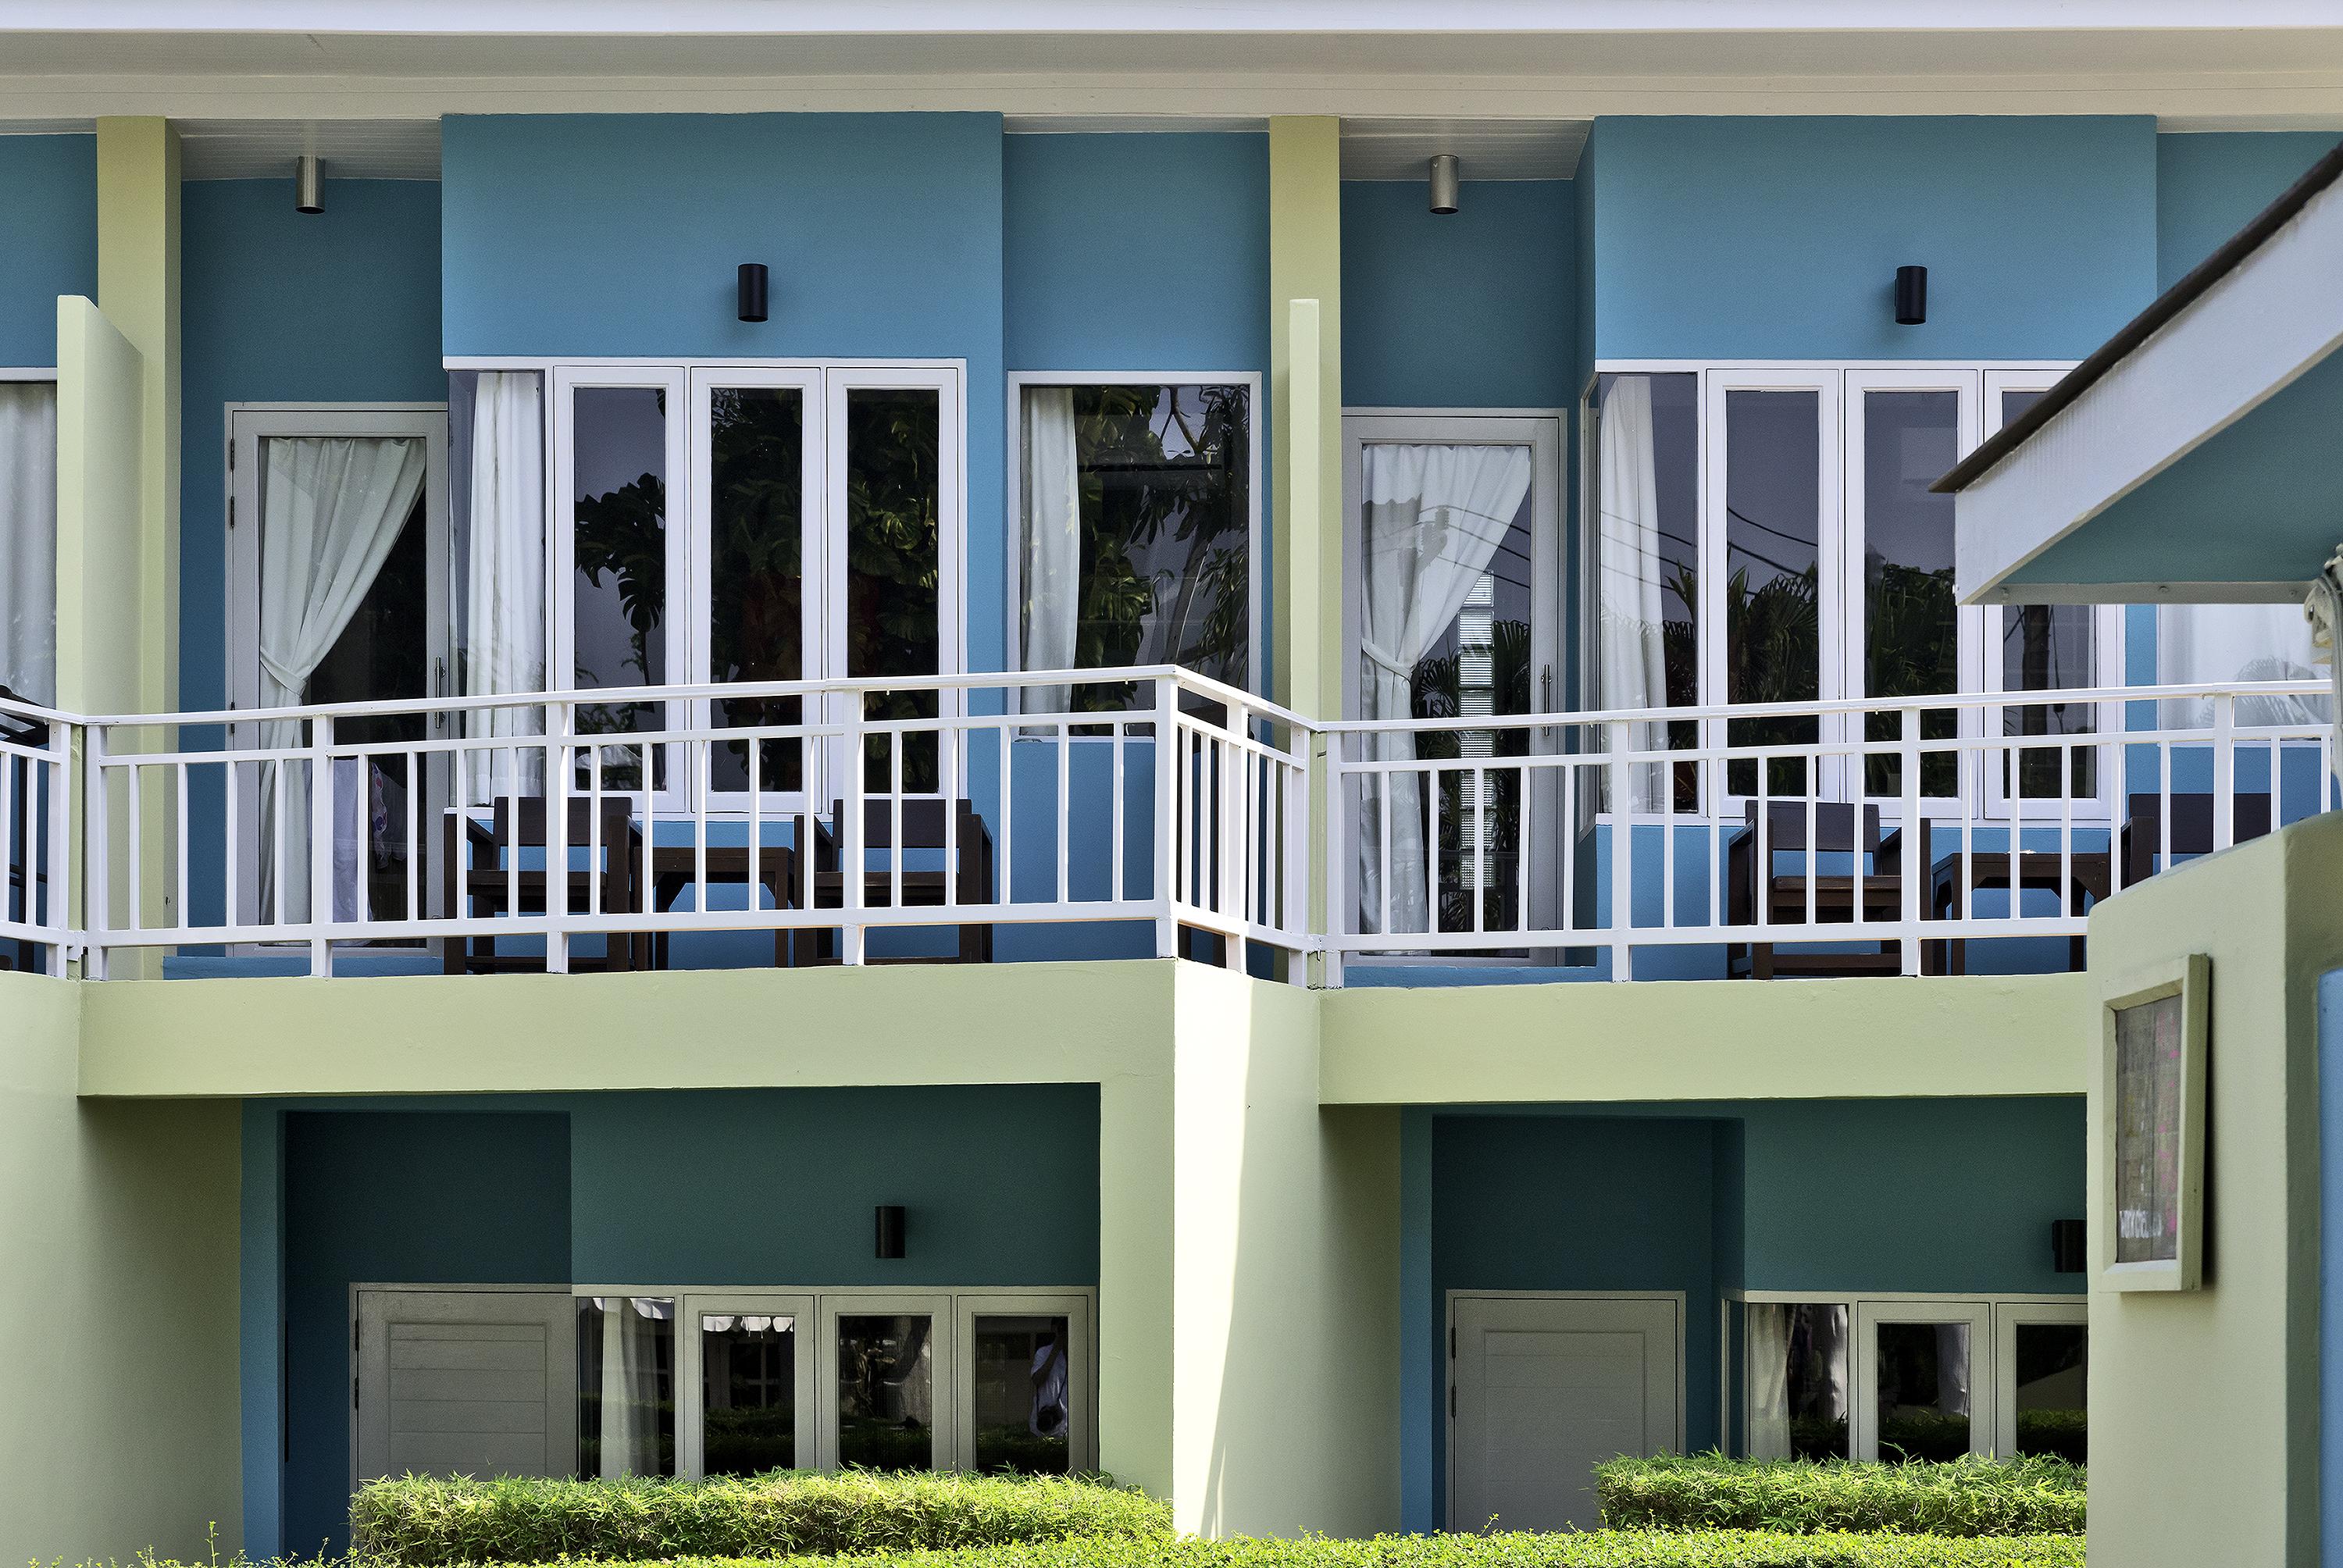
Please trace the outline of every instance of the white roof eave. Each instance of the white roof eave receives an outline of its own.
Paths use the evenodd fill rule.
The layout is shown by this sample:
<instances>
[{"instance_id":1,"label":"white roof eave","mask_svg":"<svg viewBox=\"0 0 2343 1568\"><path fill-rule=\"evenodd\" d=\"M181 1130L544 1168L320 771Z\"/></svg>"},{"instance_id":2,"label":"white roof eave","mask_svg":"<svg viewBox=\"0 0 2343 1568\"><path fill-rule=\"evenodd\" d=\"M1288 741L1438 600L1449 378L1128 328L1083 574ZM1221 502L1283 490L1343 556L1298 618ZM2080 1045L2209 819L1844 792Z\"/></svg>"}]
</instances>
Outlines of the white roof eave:
<instances>
[{"instance_id":1,"label":"white roof eave","mask_svg":"<svg viewBox=\"0 0 2343 1568\"><path fill-rule=\"evenodd\" d=\"M2158 584L2010 584L2010 576L2274 395L2343 344L2343 182L2319 192L2283 227L2082 392L2021 446L1956 495L1956 591L1962 603L2116 602L2155 597L2274 598L2278 585L2200 585L2201 591L2176 596Z\"/></svg>"}]
</instances>

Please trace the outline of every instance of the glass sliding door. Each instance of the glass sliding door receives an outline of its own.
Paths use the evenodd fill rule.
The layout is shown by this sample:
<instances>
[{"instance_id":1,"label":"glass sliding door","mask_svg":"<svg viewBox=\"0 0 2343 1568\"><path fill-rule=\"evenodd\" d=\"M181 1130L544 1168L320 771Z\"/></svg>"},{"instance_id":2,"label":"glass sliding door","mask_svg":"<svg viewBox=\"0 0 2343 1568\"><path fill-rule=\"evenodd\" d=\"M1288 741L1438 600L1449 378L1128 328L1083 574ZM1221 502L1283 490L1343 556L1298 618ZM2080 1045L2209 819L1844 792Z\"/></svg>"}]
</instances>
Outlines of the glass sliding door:
<instances>
[{"instance_id":1,"label":"glass sliding door","mask_svg":"<svg viewBox=\"0 0 2343 1568\"><path fill-rule=\"evenodd\" d=\"M555 438L548 565L555 636L548 674L556 685L580 691L665 685L683 678L689 655L681 588L686 579L687 534L672 495L685 475L685 400L682 371L672 367L557 369L552 386ZM636 746L616 745L595 750L576 783L622 793L668 788L667 760ZM581 703L576 713L576 729L584 735L616 735L661 729L674 719L661 703Z\"/></svg>"},{"instance_id":2,"label":"glass sliding door","mask_svg":"<svg viewBox=\"0 0 2343 1568\"><path fill-rule=\"evenodd\" d=\"M1500 719L1554 710L1565 698L1560 687L1559 421L1483 417L1354 416L1344 418L1347 507L1346 685L1350 709L1363 719ZM1560 851L1553 771L1471 765L1553 745L1552 736L1518 725L1373 733L1367 743L1375 760L1452 759L1429 790L1420 771L1382 774L1357 803L1358 883L1363 930L1446 933L1551 924Z\"/></svg>"},{"instance_id":3,"label":"glass sliding door","mask_svg":"<svg viewBox=\"0 0 2343 1568\"><path fill-rule=\"evenodd\" d=\"M1708 388L1708 500L1706 558L1715 565L1702 584L1704 617L1724 634L1710 640L1711 691L1725 703L1812 702L1842 695L1842 670L1826 655L1828 629L1843 622L1845 592L1841 574L1825 568L1840 549L1840 382L1836 374L1719 372L1710 374ZM1737 747L1812 745L1823 739L1818 719L1791 716L1728 720L1725 743ZM1816 786L1805 761L1788 757L1767 763L1761 788L1771 797L1802 797ZM1757 794L1762 784L1755 759L1727 764L1726 789L1736 797Z\"/></svg>"},{"instance_id":4,"label":"glass sliding door","mask_svg":"<svg viewBox=\"0 0 2343 1568\"><path fill-rule=\"evenodd\" d=\"M684 1299L681 1383L698 1398L679 1406L681 1473L689 1476L755 1474L775 1470L810 1469L816 1464L813 1413L817 1403L814 1302L808 1296L749 1292L733 1295L693 1294Z\"/></svg>"},{"instance_id":5,"label":"glass sliding door","mask_svg":"<svg viewBox=\"0 0 2343 1568\"><path fill-rule=\"evenodd\" d=\"M1954 693L1962 689L1974 616L1956 608L1954 588L1954 499L1929 487L1976 443L1978 377L1975 371L1859 371L1846 375L1846 520L1844 560L1846 627L1834 643L1845 650L1845 690L1851 695L1884 699ZM1894 799L1904 788L1897 757L1874 754L1863 760L1865 796ZM1939 799L1955 794L1956 766L1953 751L1925 754L1921 765L1921 794ZM1948 742L1959 733L1956 709L1922 709L1920 739ZM1900 711L1864 714L1863 739L1892 744L1904 733Z\"/></svg>"}]
</instances>

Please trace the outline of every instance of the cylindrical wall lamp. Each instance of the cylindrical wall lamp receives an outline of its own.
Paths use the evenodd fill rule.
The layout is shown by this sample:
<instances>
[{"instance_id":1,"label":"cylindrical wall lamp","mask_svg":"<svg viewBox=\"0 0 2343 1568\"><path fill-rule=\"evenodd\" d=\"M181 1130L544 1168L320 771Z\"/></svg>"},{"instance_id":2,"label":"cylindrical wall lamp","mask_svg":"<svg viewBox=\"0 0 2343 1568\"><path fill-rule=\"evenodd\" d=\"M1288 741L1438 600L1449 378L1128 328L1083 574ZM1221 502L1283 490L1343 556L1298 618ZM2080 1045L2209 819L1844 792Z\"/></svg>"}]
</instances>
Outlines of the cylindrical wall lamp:
<instances>
[{"instance_id":1,"label":"cylindrical wall lamp","mask_svg":"<svg viewBox=\"0 0 2343 1568\"><path fill-rule=\"evenodd\" d=\"M296 164L296 211L305 215L316 215L323 212L321 162L316 155L304 154L297 156Z\"/></svg>"},{"instance_id":2,"label":"cylindrical wall lamp","mask_svg":"<svg viewBox=\"0 0 2343 1568\"><path fill-rule=\"evenodd\" d=\"M906 1209L900 1205L878 1205L875 1211L875 1257L881 1260L901 1260L905 1255L905 1232Z\"/></svg>"},{"instance_id":3,"label":"cylindrical wall lamp","mask_svg":"<svg viewBox=\"0 0 2343 1568\"><path fill-rule=\"evenodd\" d=\"M738 268L738 313L739 320L746 323L761 323L768 320L769 273L766 264L743 263Z\"/></svg>"},{"instance_id":4,"label":"cylindrical wall lamp","mask_svg":"<svg viewBox=\"0 0 2343 1568\"><path fill-rule=\"evenodd\" d=\"M2053 1271L2060 1273L2079 1273L2087 1271L2087 1225L2083 1220L2058 1220L2051 1222Z\"/></svg>"},{"instance_id":5,"label":"cylindrical wall lamp","mask_svg":"<svg viewBox=\"0 0 2343 1568\"><path fill-rule=\"evenodd\" d=\"M1898 325L1909 326L1926 324L1927 313L1927 269L1922 266L1906 265L1897 267L1895 281L1895 319Z\"/></svg>"},{"instance_id":6,"label":"cylindrical wall lamp","mask_svg":"<svg viewBox=\"0 0 2343 1568\"><path fill-rule=\"evenodd\" d=\"M1453 215L1458 210L1459 186L1459 160L1455 155L1443 154L1432 156L1429 163L1430 212L1435 215Z\"/></svg>"}]
</instances>

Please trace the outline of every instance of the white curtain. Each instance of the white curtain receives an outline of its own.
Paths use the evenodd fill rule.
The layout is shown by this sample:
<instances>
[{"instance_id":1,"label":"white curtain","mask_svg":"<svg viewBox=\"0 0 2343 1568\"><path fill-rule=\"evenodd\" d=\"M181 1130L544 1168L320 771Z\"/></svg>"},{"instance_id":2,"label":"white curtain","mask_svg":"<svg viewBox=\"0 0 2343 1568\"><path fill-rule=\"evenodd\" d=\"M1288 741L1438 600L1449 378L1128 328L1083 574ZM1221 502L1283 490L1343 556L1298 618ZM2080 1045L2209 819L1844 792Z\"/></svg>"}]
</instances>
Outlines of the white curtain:
<instances>
[{"instance_id":1,"label":"white curtain","mask_svg":"<svg viewBox=\"0 0 2343 1568\"><path fill-rule=\"evenodd\" d=\"M673 1300L663 1298L603 1298L603 1337L600 1362L600 1474L605 1478L664 1475L671 1473L662 1441L660 1409L668 1400L659 1366L663 1343L671 1363L675 1326Z\"/></svg>"},{"instance_id":2,"label":"white curtain","mask_svg":"<svg viewBox=\"0 0 2343 1568\"><path fill-rule=\"evenodd\" d=\"M1606 710L1664 707L1667 697L1662 552L1650 379L1640 376L1620 376L1612 384L1599 411L1599 579L1598 705ZM1630 810L1654 810L1662 805L1663 769L1655 763L1630 770ZM1656 749L1663 744L1664 727L1655 723L1632 727L1629 743L1637 750Z\"/></svg>"},{"instance_id":3,"label":"white curtain","mask_svg":"<svg viewBox=\"0 0 2343 1568\"><path fill-rule=\"evenodd\" d=\"M1409 718L1413 670L1451 627L1505 536L1532 485L1532 454L1527 447L1381 443L1366 445L1362 456L1363 536L1362 718ZM1387 872L1393 932L1431 930L1419 775L1392 773L1383 792L1369 788L1361 819L1360 890L1363 930L1379 931ZM1368 757L1376 760L1413 760L1414 736L1408 731L1375 731L1367 736ZM1381 814L1390 812L1391 865L1383 864Z\"/></svg>"},{"instance_id":4,"label":"white curtain","mask_svg":"<svg viewBox=\"0 0 2343 1568\"><path fill-rule=\"evenodd\" d=\"M264 442L258 641L263 707L294 706L304 699L309 678L353 618L421 495L427 463L426 443L418 439L378 437L272 437ZM283 791L285 858L281 878L276 860L277 794L273 769L264 769L259 854L263 900L292 922L308 920L308 795L297 769ZM366 810L359 769L353 759L333 767L335 920L350 920L359 916L357 877ZM299 745L301 722L279 719L262 725L264 747Z\"/></svg>"},{"instance_id":5,"label":"white curtain","mask_svg":"<svg viewBox=\"0 0 2343 1568\"><path fill-rule=\"evenodd\" d=\"M1025 391L1021 477L1023 627L1021 668L1033 671L1073 668L1079 603L1080 479L1072 388L1031 387ZM1061 686L1027 688L1021 704L1026 712L1062 712L1071 699L1071 688Z\"/></svg>"},{"instance_id":6,"label":"white curtain","mask_svg":"<svg viewBox=\"0 0 2343 1568\"><path fill-rule=\"evenodd\" d=\"M546 690L546 574L542 378L535 372L483 372L477 377L469 435L469 473L466 487L467 535L464 695L479 697ZM544 754L535 749L468 755L467 799L477 803L506 792L541 793ZM485 710L468 715L464 732L468 739L542 734L542 710L518 708Z\"/></svg>"},{"instance_id":7,"label":"white curtain","mask_svg":"<svg viewBox=\"0 0 2343 1568\"><path fill-rule=\"evenodd\" d=\"M2160 606L2157 611L2157 680L2166 685L2327 678L2317 663L2312 643L2313 628L2298 603L2273 604L2193 604ZM2239 726L2321 724L2327 721L2324 699L2265 696L2238 699L2233 708ZM2170 728L2210 726L2214 706L2208 699L2167 699L2162 723Z\"/></svg>"},{"instance_id":8,"label":"white curtain","mask_svg":"<svg viewBox=\"0 0 2343 1568\"><path fill-rule=\"evenodd\" d=\"M45 705L55 703L56 484L56 407L55 385L47 382L0 383L0 683L24 700Z\"/></svg>"},{"instance_id":9,"label":"white curtain","mask_svg":"<svg viewBox=\"0 0 2343 1568\"><path fill-rule=\"evenodd\" d=\"M1747 1457L1760 1460L1790 1458L1792 1452L1787 1376L1794 1307L1785 1303L1754 1302L1746 1304L1745 1357L1748 1371Z\"/></svg>"}]
</instances>

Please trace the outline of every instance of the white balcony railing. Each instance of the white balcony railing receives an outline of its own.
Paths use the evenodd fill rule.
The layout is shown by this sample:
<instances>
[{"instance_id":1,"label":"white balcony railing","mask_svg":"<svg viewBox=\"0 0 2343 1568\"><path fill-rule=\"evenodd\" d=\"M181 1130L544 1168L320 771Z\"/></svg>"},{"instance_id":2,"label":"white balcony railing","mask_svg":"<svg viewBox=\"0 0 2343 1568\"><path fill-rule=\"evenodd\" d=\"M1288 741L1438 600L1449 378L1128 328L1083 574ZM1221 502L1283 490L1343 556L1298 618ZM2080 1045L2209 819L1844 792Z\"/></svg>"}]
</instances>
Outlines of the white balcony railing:
<instances>
[{"instance_id":1,"label":"white balcony railing","mask_svg":"<svg viewBox=\"0 0 2343 1568\"><path fill-rule=\"evenodd\" d=\"M764 933L777 964L1207 951L1298 980L1314 952L1331 985L1356 964L1515 964L1633 977L1638 951L1675 949L1667 973L1922 973L1966 969L1978 941L2050 938L2036 966L2075 962L2090 906L2166 865L2339 804L2323 684L2307 682L1844 702L1321 724L1175 668L914 679L671 688L101 719L0 702L0 811L9 881L0 914L0 962L94 974L154 972L133 955L180 950L294 952L319 974L358 950L450 971L668 965L719 933Z\"/></svg>"},{"instance_id":2,"label":"white balcony railing","mask_svg":"<svg viewBox=\"0 0 2343 1568\"><path fill-rule=\"evenodd\" d=\"M1936 972L1964 968L1973 941L2022 937L2080 940L2090 905L2157 869L2338 804L2323 683L2063 690L2036 700L2010 694L1328 725L1336 836L1331 847L1328 950L1340 958L1607 962L1612 979L1631 978L1636 949L1722 946L1731 972Z\"/></svg>"}]
</instances>

